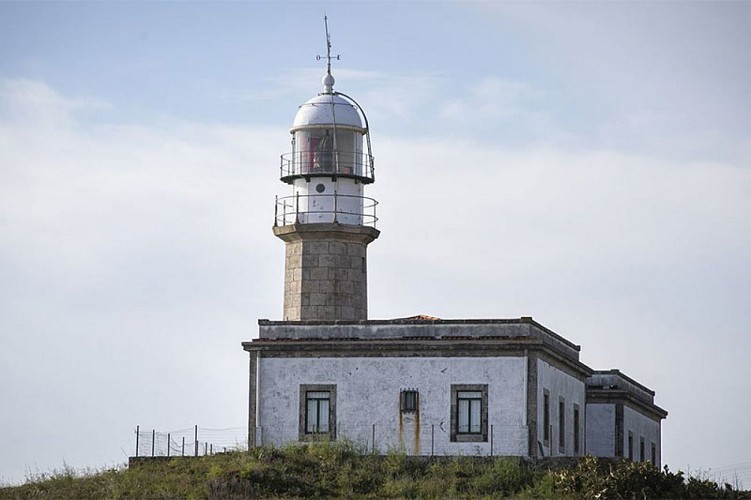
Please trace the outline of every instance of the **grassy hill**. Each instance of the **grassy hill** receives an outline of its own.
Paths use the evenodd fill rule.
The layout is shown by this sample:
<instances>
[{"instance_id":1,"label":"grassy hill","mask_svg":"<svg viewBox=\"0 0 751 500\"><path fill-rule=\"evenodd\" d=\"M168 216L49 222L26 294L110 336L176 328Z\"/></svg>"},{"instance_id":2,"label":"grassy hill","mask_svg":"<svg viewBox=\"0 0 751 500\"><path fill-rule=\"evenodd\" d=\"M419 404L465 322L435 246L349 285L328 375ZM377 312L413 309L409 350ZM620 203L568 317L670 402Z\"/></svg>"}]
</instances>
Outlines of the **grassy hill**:
<instances>
[{"instance_id":1,"label":"grassy hill","mask_svg":"<svg viewBox=\"0 0 751 500\"><path fill-rule=\"evenodd\" d=\"M146 460L127 469L83 473L67 470L42 475L21 486L0 488L0 499L35 498L73 499L88 498L182 498L235 499L257 497L343 497L440 498L453 497L580 498L751 498L751 492L736 491L731 485L719 485L710 481L655 468L647 463L602 461L589 457L567 467L561 464L544 466L512 458L462 457L440 458L410 457L397 453L381 456L368 455L348 444L317 443L280 449L260 448L247 452L224 453L211 456Z\"/></svg>"}]
</instances>

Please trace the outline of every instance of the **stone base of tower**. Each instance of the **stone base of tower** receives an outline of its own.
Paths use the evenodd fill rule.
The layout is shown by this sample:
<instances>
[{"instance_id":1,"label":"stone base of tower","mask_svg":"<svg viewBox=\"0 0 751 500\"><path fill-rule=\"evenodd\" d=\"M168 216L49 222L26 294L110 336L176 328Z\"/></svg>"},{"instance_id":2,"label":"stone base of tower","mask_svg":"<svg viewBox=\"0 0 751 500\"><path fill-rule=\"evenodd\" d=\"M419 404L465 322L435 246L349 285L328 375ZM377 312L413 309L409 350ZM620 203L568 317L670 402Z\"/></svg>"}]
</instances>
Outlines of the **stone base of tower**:
<instances>
[{"instance_id":1,"label":"stone base of tower","mask_svg":"<svg viewBox=\"0 0 751 500\"><path fill-rule=\"evenodd\" d=\"M273 227L274 234L286 243L285 274L284 321L313 320L367 320L367 245L379 236L380 232L372 227L347 225L335 223L297 224Z\"/></svg>"}]
</instances>

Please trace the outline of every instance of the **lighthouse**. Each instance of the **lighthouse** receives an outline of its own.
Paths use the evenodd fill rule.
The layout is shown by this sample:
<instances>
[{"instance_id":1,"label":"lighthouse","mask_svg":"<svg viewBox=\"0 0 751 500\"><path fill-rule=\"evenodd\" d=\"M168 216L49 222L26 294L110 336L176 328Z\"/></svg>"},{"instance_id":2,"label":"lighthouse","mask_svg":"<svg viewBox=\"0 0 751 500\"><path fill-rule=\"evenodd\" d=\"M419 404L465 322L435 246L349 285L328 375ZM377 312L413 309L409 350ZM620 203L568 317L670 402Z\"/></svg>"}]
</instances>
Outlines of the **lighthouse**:
<instances>
[{"instance_id":1,"label":"lighthouse","mask_svg":"<svg viewBox=\"0 0 751 500\"><path fill-rule=\"evenodd\" d=\"M283 320L260 319L258 337L241 344L249 354L248 447L264 445L284 446L290 443L345 440L376 454L398 449L409 455L438 456L506 456L531 458L597 456L649 460L658 467L661 459L661 422L668 413L654 403L654 392L617 370L594 370L579 360L580 347L527 316L502 319L444 319L423 315L392 319L367 320L367 246L379 236L374 200L365 197L365 188L375 180L368 121L361 107L350 97L335 90L327 26L327 68L320 93L300 106L291 128L291 150L281 156L280 178L291 192L277 199L273 232L286 246Z\"/></svg>"},{"instance_id":2,"label":"lighthouse","mask_svg":"<svg viewBox=\"0 0 751 500\"><path fill-rule=\"evenodd\" d=\"M291 151L281 155L280 180L291 188L290 196L277 197L273 233L285 243L285 275L283 319L287 321L330 320L367 320L367 245L380 235L376 227L376 201L364 195L365 186L374 182L374 165L367 119L361 107L350 97L334 90L335 80L331 72L331 42L326 24L327 70L322 80L322 91L299 107L291 128Z\"/></svg>"}]
</instances>

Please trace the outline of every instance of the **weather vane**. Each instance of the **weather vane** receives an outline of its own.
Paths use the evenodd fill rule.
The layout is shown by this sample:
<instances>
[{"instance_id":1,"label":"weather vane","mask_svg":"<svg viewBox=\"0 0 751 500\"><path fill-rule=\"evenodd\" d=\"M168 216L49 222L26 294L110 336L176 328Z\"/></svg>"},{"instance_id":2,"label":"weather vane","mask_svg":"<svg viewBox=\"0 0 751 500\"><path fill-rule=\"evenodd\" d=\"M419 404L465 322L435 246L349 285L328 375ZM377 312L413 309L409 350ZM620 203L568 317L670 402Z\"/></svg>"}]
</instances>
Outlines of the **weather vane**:
<instances>
[{"instance_id":1,"label":"weather vane","mask_svg":"<svg viewBox=\"0 0 751 500\"><path fill-rule=\"evenodd\" d=\"M324 18L326 37L327 52L326 56L322 56L318 55L316 56L316 60L320 60L325 57L327 61L327 73L331 75L331 60L333 59L340 60L340 55L331 56L331 46L329 30L328 29L327 17L325 14Z\"/></svg>"}]
</instances>

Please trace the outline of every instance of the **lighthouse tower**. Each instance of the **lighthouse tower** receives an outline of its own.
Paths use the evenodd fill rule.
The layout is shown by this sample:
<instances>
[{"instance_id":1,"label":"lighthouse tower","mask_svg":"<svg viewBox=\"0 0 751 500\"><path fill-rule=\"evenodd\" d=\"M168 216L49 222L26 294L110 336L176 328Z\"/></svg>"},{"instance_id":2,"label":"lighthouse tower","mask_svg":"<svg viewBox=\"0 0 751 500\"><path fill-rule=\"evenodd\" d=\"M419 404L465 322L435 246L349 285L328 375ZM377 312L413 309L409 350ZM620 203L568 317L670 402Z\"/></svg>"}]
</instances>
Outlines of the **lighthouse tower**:
<instances>
[{"instance_id":1,"label":"lighthouse tower","mask_svg":"<svg viewBox=\"0 0 751 500\"><path fill-rule=\"evenodd\" d=\"M375 228L376 218L375 209L377 202L364 196L364 186L374 182L374 170L367 119L361 108L351 97L333 90L335 80L331 73L331 46L327 25L327 71L322 81L323 91L300 106L290 130L292 137L291 152L281 155L281 181L291 186L291 196L277 197L273 233L285 242L285 282L283 319L287 321L314 320L367 320L367 245L381 234Z\"/></svg>"}]
</instances>

